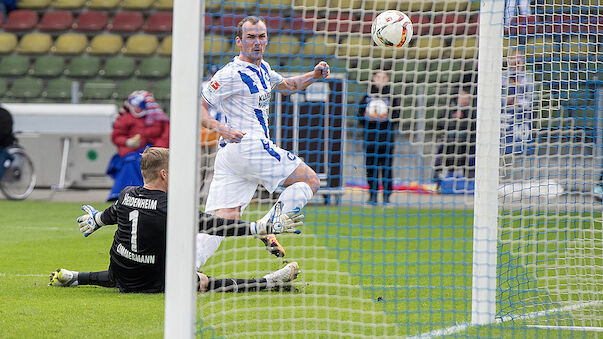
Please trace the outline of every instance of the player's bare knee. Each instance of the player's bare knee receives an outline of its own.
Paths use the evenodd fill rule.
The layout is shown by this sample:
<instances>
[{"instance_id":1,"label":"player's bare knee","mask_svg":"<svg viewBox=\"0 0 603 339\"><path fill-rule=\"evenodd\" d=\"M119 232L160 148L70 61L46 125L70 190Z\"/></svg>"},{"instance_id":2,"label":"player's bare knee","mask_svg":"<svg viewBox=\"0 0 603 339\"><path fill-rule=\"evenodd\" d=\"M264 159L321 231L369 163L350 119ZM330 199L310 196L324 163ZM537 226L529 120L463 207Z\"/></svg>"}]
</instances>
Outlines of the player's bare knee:
<instances>
[{"instance_id":1,"label":"player's bare knee","mask_svg":"<svg viewBox=\"0 0 603 339\"><path fill-rule=\"evenodd\" d=\"M305 182L309 185L312 190L313 194L315 194L318 190L320 187L320 182L319 178L316 173L313 173L313 175L309 175L306 180Z\"/></svg>"},{"instance_id":2,"label":"player's bare knee","mask_svg":"<svg viewBox=\"0 0 603 339\"><path fill-rule=\"evenodd\" d=\"M239 220L240 218L241 213L240 211L240 207L235 207L233 208L228 208L218 209L215 214L217 216L222 218Z\"/></svg>"},{"instance_id":3,"label":"player's bare knee","mask_svg":"<svg viewBox=\"0 0 603 339\"><path fill-rule=\"evenodd\" d=\"M197 273L197 274L199 278L199 291L202 292L206 292L208 288L209 284L209 280L208 278L205 274L198 272Z\"/></svg>"}]
</instances>

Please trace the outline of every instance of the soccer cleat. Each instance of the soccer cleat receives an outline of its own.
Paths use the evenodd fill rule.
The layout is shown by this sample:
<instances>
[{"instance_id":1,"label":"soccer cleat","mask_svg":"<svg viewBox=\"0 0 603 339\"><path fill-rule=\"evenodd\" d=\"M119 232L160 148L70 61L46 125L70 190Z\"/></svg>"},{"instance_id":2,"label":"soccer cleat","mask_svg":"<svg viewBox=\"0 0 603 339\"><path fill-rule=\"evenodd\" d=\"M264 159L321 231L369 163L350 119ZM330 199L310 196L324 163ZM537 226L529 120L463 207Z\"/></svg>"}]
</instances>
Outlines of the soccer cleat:
<instances>
[{"instance_id":1,"label":"soccer cleat","mask_svg":"<svg viewBox=\"0 0 603 339\"><path fill-rule=\"evenodd\" d=\"M291 262L286 265L280 269L263 276L267 281L269 287L272 287L286 284L286 283L290 282L296 278L300 272L297 262Z\"/></svg>"},{"instance_id":2,"label":"soccer cleat","mask_svg":"<svg viewBox=\"0 0 603 339\"><path fill-rule=\"evenodd\" d=\"M70 287L78 285L77 276L77 272L71 271L64 269L58 269L50 274L50 282L47 286L55 286Z\"/></svg>"},{"instance_id":3,"label":"soccer cleat","mask_svg":"<svg viewBox=\"0 0 603 339\"><path fill-rule=\"evenodd\" d=\"M264 244L269 252L277 257L284 257L286 253L284 248L281 246L276 237L274 234L270 234L260 237L260 239Z\"/></svg>"}]
</instances>

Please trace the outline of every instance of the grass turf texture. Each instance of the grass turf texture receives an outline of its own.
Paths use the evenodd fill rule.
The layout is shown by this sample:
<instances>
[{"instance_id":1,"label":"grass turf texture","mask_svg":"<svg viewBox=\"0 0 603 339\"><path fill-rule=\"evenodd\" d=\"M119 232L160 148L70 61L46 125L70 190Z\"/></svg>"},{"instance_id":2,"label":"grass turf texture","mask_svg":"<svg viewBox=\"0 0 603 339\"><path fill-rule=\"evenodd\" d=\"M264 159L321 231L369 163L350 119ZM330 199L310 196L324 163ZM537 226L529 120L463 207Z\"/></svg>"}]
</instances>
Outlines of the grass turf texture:
<instances>
[{"instance_id":1,"label":"grass turf texture","mask_svg":"<svg viewBox=\"0 0 603 339\"><path fill-rule=\"evenodd\" d=\"M278 337L400 337L419 334L470 321L472 224L471 211L418 210L371 208L344 208L307 206L307 224L301 236L286 235L279 238L287 250L287 260L299 261L302 272L291 291L230 294L198 294L198 337L264 337L269 334ZM108 227L85 239L79 232L74 219L81 214L78 203L24 202L0 201L1 220L0 263L0 337L16 338L65 337L99 337L158 338L163 336L164 295L119 294L117 290L98 287L56 288L47 287L48 273L59 267L83 271L106 270L113 229ZM206 274L218 277L258 277L282 266L282 259L270 257L255 238L229 238L223 242L220 249L204 268ZM597 332L546 330L527 327L528 321L516 321L464 330L455 335L466 337L551 338L595 338ZM244 217L252 219L260 215L254 205ZM97 209L106 208L109 204L96 204ZM592 312L601 314L600 306Z\"/></svg>"}]
</instances>

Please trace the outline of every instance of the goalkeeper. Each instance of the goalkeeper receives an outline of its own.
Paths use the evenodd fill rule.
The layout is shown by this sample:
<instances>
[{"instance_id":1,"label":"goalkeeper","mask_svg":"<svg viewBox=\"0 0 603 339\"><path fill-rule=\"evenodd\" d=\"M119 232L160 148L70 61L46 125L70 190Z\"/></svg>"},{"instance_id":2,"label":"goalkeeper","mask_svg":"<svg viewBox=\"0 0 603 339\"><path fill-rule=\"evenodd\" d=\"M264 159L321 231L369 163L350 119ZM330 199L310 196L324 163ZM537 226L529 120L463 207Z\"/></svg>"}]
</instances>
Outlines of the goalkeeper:
<instances>
[{"instance_id":1,"label":"goalkeeper","mask_svg":"<svg viewBox=\"0 0 603 339\"><path fill-rule=\"evenodd\" d=\"M81 206L87 213L77 219L81 232L88 236L102 226L116 224L118 225L110 252L110 262L108 270L97 272L77 272L64 269L58 269L50 275L50 285L70 287L80 285L94 285L108 287L117 287L122 292L155 293L163 292L165 287L165 266L167 209L168 164L169 149L152 147L143 152L141 162L141 170L145 186L133 186L123 189L114 205L101 212L88 205ZM253 222L232 220L201 214L199 222L199 232L220 236L244 236L286 232L299 233L297 227L303 225L301 214L281 214L279 209L272 220ZM296 278L299 271L297 263L293 262L259 279L217 279L198 272L198 291L240 291L255 291L280 286Z\"/></svg>"}]
</instances>

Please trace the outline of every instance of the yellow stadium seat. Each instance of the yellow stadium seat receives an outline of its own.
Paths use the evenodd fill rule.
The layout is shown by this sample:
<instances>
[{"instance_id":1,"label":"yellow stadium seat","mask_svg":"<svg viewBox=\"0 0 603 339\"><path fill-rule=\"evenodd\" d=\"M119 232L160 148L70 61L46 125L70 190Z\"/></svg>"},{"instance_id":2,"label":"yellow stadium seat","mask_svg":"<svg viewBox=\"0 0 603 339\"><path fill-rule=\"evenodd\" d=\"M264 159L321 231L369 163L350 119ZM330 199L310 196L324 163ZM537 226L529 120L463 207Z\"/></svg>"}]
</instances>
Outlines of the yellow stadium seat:
<instances>
[{"instance_id":1,"label":"yellow stadium seat","mask_svg":"<svg viewBox=\"0 0 603 339\"><path fill-rule=\"evenodd\" d=\"M294 8L299 9L317 9L319 10L328 8L327 7L327 0L292 0L292 4Z\"/></svg>"},{"instance_id":2,"label":"yellow stadium seat","mask_svg":"<svg viewBox=\"0 0 603 339\"><path fill-rule=\"evenodd\" d=\"M155 53L158 47L159 43L157 37L153 35L143 34L138 34L131 36L127 39L125 47L124 54L129 55L149 55Z\"/></svg>"},{"instance_id":3,"label":"yellow stadium seat","mask_svg":"<svg viewBox=\"0 0 603 339\"><path fill-rule=\"evenodd\" d=\"M166 36L162 41L158 49L157 50L157 54L165 56L171 56L172 52L172 36Z\"/></svg>"},{"instance_id":4,"label":"yellow stadium seat","mask_svg":"<svg viewBox=\"0 0 603 339\"><path fill-rule=\"evenodd\" d=\"M86 0L52 0L51 7L59 9L75 9L82 8L85 4Z\"/></svg>"},{"instance_id":5,"label":"yellow stadium seat","mask_svg":"<svg viewBox=\"0 0 603 339\"><path fill-rule=\"evenodd\" d=\"M53 53L58 54L71 55L75 55L83 53L88 43L87 37L83 34L75 33L66 33L59 36L56 40L53 48L52 49Z\"/></svg>"},{"instance_id":6,"label":"yellow stadium seat","mask_svg":"<svg viewBox=\"0 0 603 339\"><path fill-rule=\"evenodd\" d=\"M11 33L1 32L0 33L0 54L4 54L13 52L17 46L18 40L16 35Z\"/></svg>"},{"instance_id":7,"label":"yellow stadium seat","mask_svg":"<svg viewBox=\"0 0 603 339\"><path fill-rule=\"evenodd\" d=\"M154 8L160 10L173 10L173 1L175 0L157 0L153 5Z\"/></svg>"},{"instance_id":8,"label":"yellow stadium seat","mask_svg":"<svg viewBox=\"0 0 603 339\"><path fill-rule=\"evenodd\" d=\"M292 6L292 0L260 0L260 7L264 8L268 7L269 8L275 8L277 9L282 6L288 7ZM207 2L209 0L206 0L206 4ZM215 0L210 0L213 1L217 1Z\"/></svg>"},{"instance_id":9,"label":"yellow stadium seat","mask_svg":"<svg viewBox=\"0 0 603 339\"><path fill-rule=\"evenodd\" d=\"M405 51L407 57L412 58L425 59L427 58L432 59L443 58L448 57L448 53L445 48L445 43L443 39L436 37L418 37L416 40L415 46L413 47L404 48L404 53Z\"/></svg>"},{"instance_id":10,"label":"yellow stadium seat","mask_svg":"<svg viewBox=\"0 0 603 339\"><path fill-rule=\"evenodd\" d=\"M561 44L563 57L570 58L586 58L590 53L596 58L596 49L597 43L594 38L590 38L590 40L588 36L570 36L565 42Z\"/></svg>"},{"instance_id":11,"label":"yellow stadium seat","mask_svg":"<svg viewBox=\"0 0 603 339\"><path fill-rule=\"evenodd\" d=\"M16 51L21 54L42 54L47 53L50 49L52 45L52 38L49 34L41 33L28 33L22 37L17 47Z\"/></svg>"},{"instance_id":12,"label":"yellow stadium seat","mask_svg":"<svg viewBox=\"0 0 603 339\"><path fill-rule=\"evenodd\" d=\"M121 3L120 7L123 9L136 10L142 10L150 8L153 3L156 0L123 0Z\"/></svg>"},{"instance_id":13,"label":"yellow stadium seat","mask_svg":"<svg viewBox=\"0 0 603 339\"><path fill-rule=\"evenodd\" d=\"M255 9L257 2L257 0L226 0L222 2L222 9L227 12L238 11L243 11L247 10L247 11Z\"/></svg>"},{"instance_id":14,"label":"yellow stadium seat","mask_svg":"<svg viewBox=\"0 0 603 339\"><path fill-rule=\"evenodd\" d=\"M277 35L270 38L268 45L268 54L271 55L279 54L284 55L284 54L291 55L295 55L299 53L300 49L300 43L299 39L295 36L287 35Z\"/></svg>"},{"instance_id":15,"label":"yellow stadium seat","mask_svg":"<svg viewBox=\"0 0 603 339\"><path fill-rule=\"evenodd\" d=\"M222 54L227 52L230 50L231 46L230 40L220 35L214 34L206 34L204 41L204 53L213 54Z\"/></svg>"},{"instance_id":16,"label":"yellow stadium seat","mask_svg":"<svg viewBox=\"0 0 603 339\"><path fill-rule=\"evenodd\" d=\"M447 11L454 11L461 12L466 10L469 5L469 0L434 0L433 3L432 11L436 12Z\"/></svg>"},{"instance_id":17,"label":"yellow stadium seat","mask_svg":"<svg viewBox=\"0 0 603 339\"><path fill-rule=\"evenodd\" d=\"M473 58L477 59L478 55L478 39L474 37L458 37L453 40L451 47L451 53L453 58L462 58L466 59L469 58Z\"/></svg>"},{"instance_id":18,"label":"yellow stadium seat","mask_svg":"<svg viewBox=\"0 0 603 339\"><path fill-rule=\"evenodd\" d=\"M121 36L116 34L103 34L94 36L87 50L88 53L94 55L112 55L118 53L121 49L123 45L123 40Z\"/></svg>"},{"instance_id":19,"label":"yellow stadium seat","mask_svg":"<svg viewBox=\"0 0 603 339\"><path fill-rule=\"evenodd\" d=\"M525 45L525 56L528 58L532 58L541 59L547 56L551 56L551 54L555 52L556 47L556 43L552 37L530 37Z\"/></svg>"},{"instance_id":20,"label":"yellow stadium seat","mask_svg":"<svg viewBox=\"0 0 603 339\"><path fill-rule=\"evenodd\" d=\"M113 9L117 8L121 0L90 0L87 5L88 8L97 9Z\"/></svg>"},{"instance_id":21,"label":"yellow stadium seat","mask_svg":"<svg viewBox=\"0 0 603 339\"><path fill-rule=\"evenodd\" d=\"M364 9L372 11L397 10L405 12L413 11L430 11L432 6L432 1L430 0L421 1L399 0L366 0L364 5Z\"/></svg>"},{"instance_id":22,"label":"yellow stadium seat","mask_svg":"<svg viewBox=\"0 0 603 339\"><path fill-rule=\"evenodd\" d=\"M48 7L51 1L52 0L21 0L17 1L17 7L23 9L42 9Z\"/></svg>"},{"instance_id":23,"label":"yellow stadium seat","mask_svg":"<svg viewBox=\"0 0 603 339\"><path fill-rule=\"evenodd\" d=\"M334 37L321 35L315 35L304 43L302 54L306 56L331 56L335 54L335 50L337 45L337 41Z\"/></svg>"},{"instance_id":24,"label":"yellow stadium seat","mask_svg":"<svg viewBox=\"0 0 603 339\"><path fill-rule=\"evenodd\" d=\"M362 4L362 0L330 0L329 5L330 8L338 8L344 10L353 10L361 8Z\"/></svg>"},{"instance_id":25,"label":"yellow stadium seat","mask_svg":"<svg viewBox=\"0 0 603 339\"><path fill-rule=\"evenodd\" d=\"M372 45L372 39L367 35L352 35L346 38L345 38L340 47L338 52L339 56L343 56L358 57L358 56L363 57L369 56Z\"/></svg>"}]
</instances>

